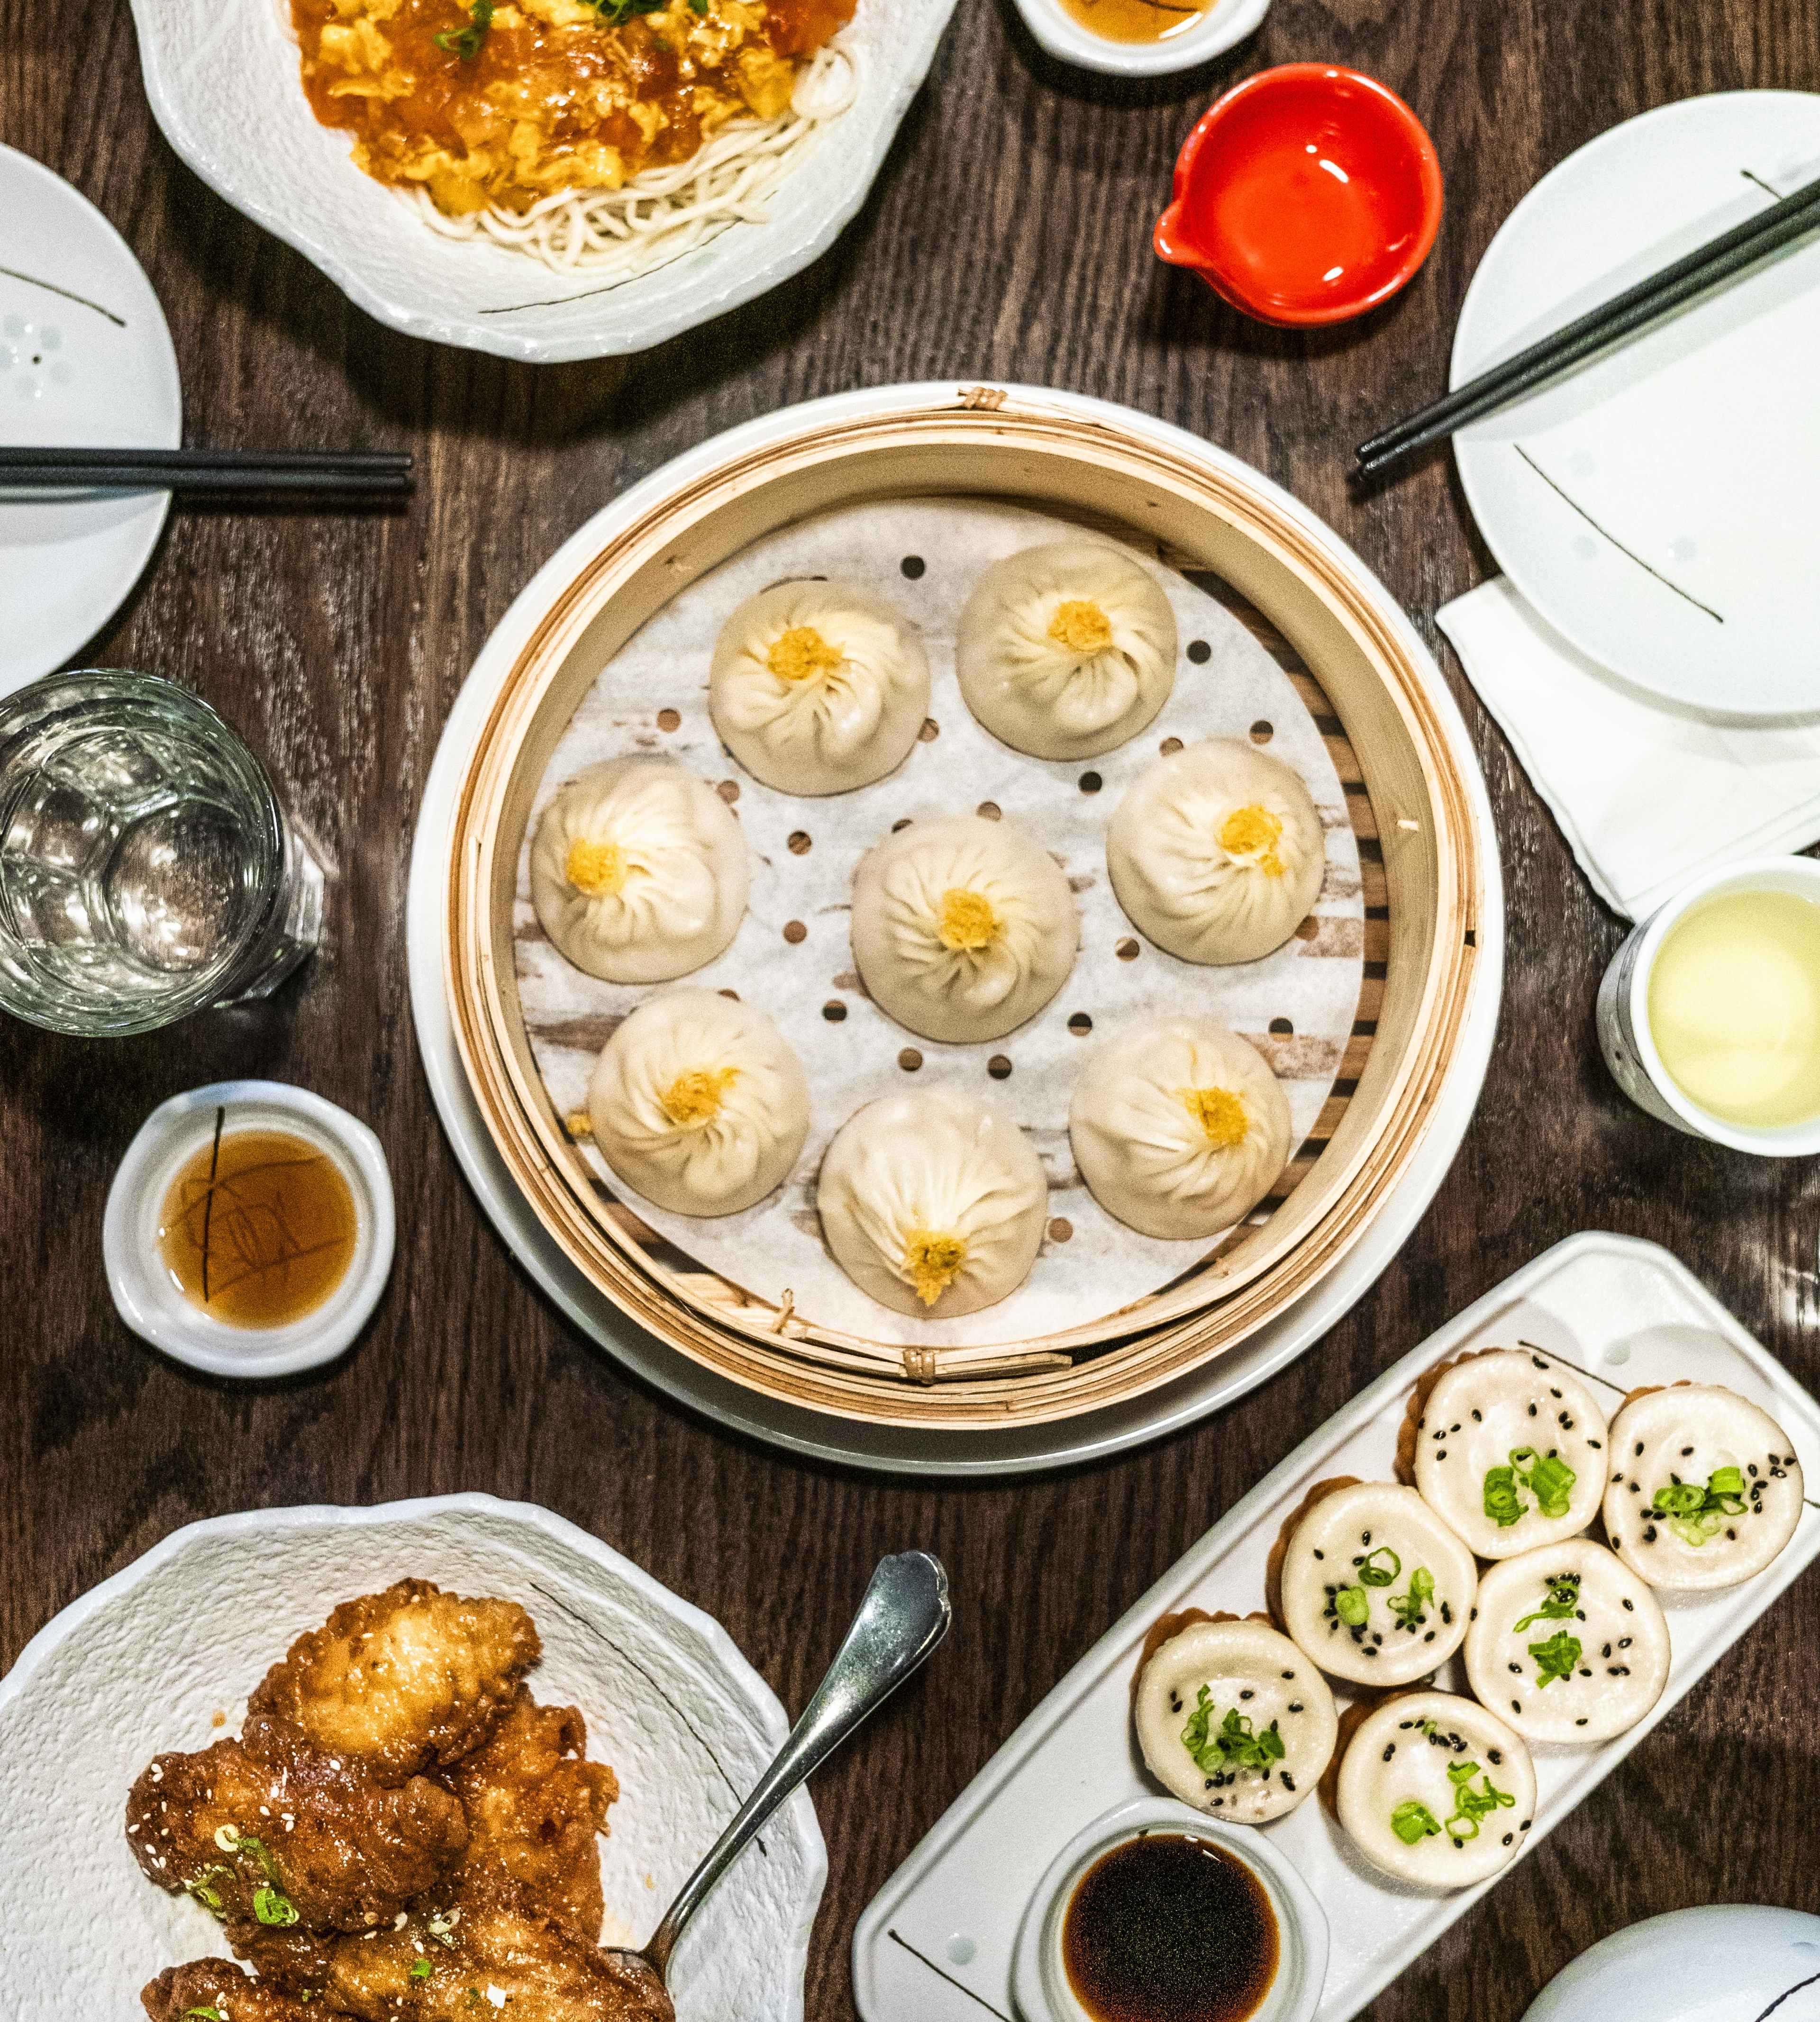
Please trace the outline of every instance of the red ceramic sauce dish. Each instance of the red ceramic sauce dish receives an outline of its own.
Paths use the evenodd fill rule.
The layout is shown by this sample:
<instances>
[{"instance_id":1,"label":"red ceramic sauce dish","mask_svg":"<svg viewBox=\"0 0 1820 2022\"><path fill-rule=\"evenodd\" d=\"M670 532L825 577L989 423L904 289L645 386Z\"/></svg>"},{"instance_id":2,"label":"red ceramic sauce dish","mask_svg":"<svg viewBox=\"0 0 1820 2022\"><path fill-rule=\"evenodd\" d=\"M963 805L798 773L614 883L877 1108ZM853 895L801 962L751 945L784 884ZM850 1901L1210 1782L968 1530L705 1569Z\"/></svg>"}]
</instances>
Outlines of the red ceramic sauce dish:
<instances>
[{"instance_id":1,"label":"red ceramic sauce dish","mask_svg":"<svg viewBox=\"0 0 1820 2022\"><path fill-rule=\"evenodd\" d=\"M1230 303L1255 319L1281 326L1321 325L1355 317L1389 298L1416 273L1435 241L1443 207L1442 177L1433 143L1418 119L1401 98L1374 78L1338 66L1303 62L1257 73L1222 97L1199 121L1177 157L1172 200L1155 225L1154 250L1165 262L1193 269Z\"/></svg>"}]
</instances>

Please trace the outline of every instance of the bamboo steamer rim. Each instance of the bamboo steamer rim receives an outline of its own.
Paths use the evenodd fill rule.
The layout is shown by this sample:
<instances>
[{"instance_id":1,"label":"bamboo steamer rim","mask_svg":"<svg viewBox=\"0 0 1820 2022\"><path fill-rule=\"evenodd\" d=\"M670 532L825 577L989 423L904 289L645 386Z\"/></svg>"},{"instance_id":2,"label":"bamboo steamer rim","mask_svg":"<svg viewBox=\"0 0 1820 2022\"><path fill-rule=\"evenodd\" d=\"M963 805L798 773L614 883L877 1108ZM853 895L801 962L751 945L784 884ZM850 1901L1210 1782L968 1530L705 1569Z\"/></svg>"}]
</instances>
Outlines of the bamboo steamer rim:
<instances>
[{"instance_id":1,"label":"bamboo steamer rim","mask_svg":"<svg viewBox=\"0 0 1820 2022\"><path fill-rule=\"evenodd\" d=\"M890 1425L1000 1427L1067 1417L1127 1399L1177 1377L1247 1336L1304 1292L1354 1245L1425 1135L1471 995L1485 868L1470 795L1427 683L1387 593L1325 530L1310 531L1261 476L1124 410L1026 389L887 389L875 410L826 417L852 399L813 403L801 428L704 464L663 491L576 568L524 637L476 738L456 794L448 875L444 983L458 1051L489 1137L543 1225L591 1283L642 1327L715 1373L791 1405ZM675 574L656 607L754 534L689 568L673 552L692 531L761 486L879 454L945 448L1032 454L1106 471L1215 518L1299 586L1370 667L1415 760L1431 813L1436 878L1432 937L1405 1047L1365 1128L1331 1171L1332 1145L1278 1214L1236 1253L1182 1287L1073 1332L976 1350L919 1350L817 1328L696 1268L678 1275L648 1257L603 1209L535 1076L524 1071L510 946L496 951L492 931L498 878L515 881L518 834L502 864L499 819L544 700L585 631L643 571L662 558ZM1288 1211L1319 1180L1320 1190L1299 1217ZM881 483L878 492L938 488Z\"/></svg>"}]
</instances>

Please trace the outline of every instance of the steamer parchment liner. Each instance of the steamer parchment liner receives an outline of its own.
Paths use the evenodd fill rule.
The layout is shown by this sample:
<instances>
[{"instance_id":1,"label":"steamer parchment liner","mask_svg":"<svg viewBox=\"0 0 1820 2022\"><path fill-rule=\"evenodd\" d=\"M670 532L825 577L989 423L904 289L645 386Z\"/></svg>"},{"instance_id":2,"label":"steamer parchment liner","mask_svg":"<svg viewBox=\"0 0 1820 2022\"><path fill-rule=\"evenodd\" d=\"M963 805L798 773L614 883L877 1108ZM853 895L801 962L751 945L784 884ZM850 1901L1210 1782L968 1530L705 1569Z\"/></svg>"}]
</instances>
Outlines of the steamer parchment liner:
<instances>
[{"instance_id":1,"label":"steamer parchment liner","mask_svg":"<svg viewBox=\"0 0 1820 2022\"><path fill-rule=\"evenodd\" d=\"M1351 1253L1411 1169L1453 1072L1478 976L1478 930L1491 874L1475 812L1476 791L1433 664L1386 589L1328 528L1266 479L1223 451L1130 410L1045 389L947 383L834 397L732 432L645 482L560 555L510 614L505 671L471 741L451 803L446 848L444 984L452 1037L477 1111L513 1184L576 1270L638 1326L714 1374L799 1409L952 1432L1051 1422L1126 1402L1195 1371L1277 1319ZM963 493L998 496L1048 511L1095 516L1220 577L1319 680L1309 699L1353 754L1347 793L1369 881L1367 981L1343 1081L1354 1086L1307 1177L1278 1211L1218 1260L1113 1323L998 1350L901 1354L870 1338L826 1336L688 1263L618 1206L603 1219L591 1180L544 1094L522 1023L510 948L516 874L532 795L556 739L601 663L680 588L763 534L843 501Z\"/></svg>"},{"instance_id":2,"label":"steamer parchment liner","mask_svg":"<svg viewBox=\"0 0 1820 2022\"><path fill-rule=\"evenodd\" d=\"M583 1111L594 1060L615 1024L663 987L612 985L580 973L545 938L529 900L528 851L537 817L564 782L589 765L635 752L660 755L718 784L744 829L754 880L747 914L730 949L682 983L731 991L776 1020L806 1068L815 1105L809 1138L790 1181L762 1204L733 1217L693 1217L660 1210L617 1181L591 1144L581 1152L606 1201L617 1196L683 1255L814 1327L926 1351L1014 1345L1112 1318L1199 1266L1222 1243L1147 1239L1113 1220L1081 1185L1069 1148L1066 1115L1074 1080L1092 1043L1151 1012L1212 1014L1246 1036L1271 1063L1290 1101L1296 1146L1316 1132L1351 1038L1363 971L1364 903L1345 792L1319 730L1287 674L1234 614L1203 589L1122 542L1166 591L1182 641L1174 692L1156 721L1123 746L1089 761L1039 761L1000 745L966 710L954 673L954 629L967 596L989 562L1079 531L1056 519L992 500L884 500L842 507L763 537L682 591L609 660L576 710L544 768L520 863L513 933L520 1001L538 1071L557 1116ZM971 1316L934 1322L887 1311L858 1290L824 1249L815 1210L816 1173L830 1137L863 1103L895 1089L937 1083L995 1100L1025 1128L1051 1181L1047 1239L1028 1281L1001 1303ZM1083 946L1067 985L1044 1010L1001 1040L943 1046L904 1031L870 1002L854 969L848 936L852 875L866 849L908 823L976 809L1021 824L1066 869L1083 919ZM1120 799L1163 752L1213 735L1248 739L1288 764L1307 782L1322 816L1327 861L1321 896L1303 933L1263 961L1222 969L1182 963L1142 940L1118 906L1105 872L1105 827ZM707 714L707 670L722 625L745 598L780 580L838 575L861 582L915 619L930 655L934 687L923 742L889 779L850 794L808 799L772 790L742 771L721 746Z\"/></svg>"}]
</instances>

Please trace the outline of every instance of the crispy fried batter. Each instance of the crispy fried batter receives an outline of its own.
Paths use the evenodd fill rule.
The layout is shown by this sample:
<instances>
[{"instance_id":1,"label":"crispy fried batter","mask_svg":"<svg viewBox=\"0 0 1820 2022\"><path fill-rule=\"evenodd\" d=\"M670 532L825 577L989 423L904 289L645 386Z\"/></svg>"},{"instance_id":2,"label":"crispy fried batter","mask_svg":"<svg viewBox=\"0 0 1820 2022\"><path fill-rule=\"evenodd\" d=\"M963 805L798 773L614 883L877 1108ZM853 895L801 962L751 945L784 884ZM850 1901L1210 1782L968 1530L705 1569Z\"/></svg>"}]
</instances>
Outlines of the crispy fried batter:
<instances>
[{"instance_id":1,"label":"crispy fried batter","mask_svg":"<svg viewBox=\"0 0 1820 2022\"><path fill-rule=\"evenodd\" d=\"M540 1707L522 1687L512 1707L487 1744L454 1770L451 1781L467 1816L470 1840L455 1881L462 1890L484 1878L496 1877L522 1885L553 1919L591 1944L598 1940L605 1914L597 1838L607 1830L607 1812L619 1794L612 1770L587 1760L586 1722L577 1708Z\"/></svg>"},{"instance_id":2,"label":"crispy fried batter","mask_svg":"<svg viewBox=\"0 0 1820 2022\"><path fill-rule=\"evenodd\" d=\"M172 1893L186 1890L229 1925L301 1922L311 1928L356 1930L393 1917L407 1901L439 1881L462 1856L470 1838L461 1801L440 1784L416 1776L397 1788L384 1788L356 1765L323 1757L298 1742L276 1760L259 1760L237 1740L225 1739L197 1754L159 1756L135 1783L127 1802L127 1838L147 1877Z\"/></svg>"},{"instance_id":3,"label":"crispy fried batter","mask_svg":"<svg viewBox=\"0 0 1820 2022\"><path fill-rule=\"evenodd\" d=\"M456 1900L440 1910L418 1905L404 1925L359 1937L312 1940L291 1932L260 1933L249 1951L265 1981L286 1987L320 1989L323 2005L367 2022L486 2022L502 2010L510 2022L674 2022L669 1998L649 1969L581 1940L542 1910L528 1891L503 1878L471 1878Z\"/></svg>"},{"instance_id":4,"label":"crispy fried batter","mask_svg":"<svg viewBox=\"0 0 1820 2022\"><path fill-rule=\"evenodd\" d=\"M283 1991L256 1982L232 1965L220 1959L205 1959L166 1970L142 1991L141 1999L151 2022L185 2022L185 2017L219 2018L219 2022L316 2022L323 2010L303 2002Z\"/></svg>"},{"instance_id":5,"label":"crispy fried batter","mask_svg":"<svg viewBox=\"0 0 1820 2022\"><path fill-rule=\"evenodd\" d=\"M484 1742L513 1698L517 1682L540 1655L540 1642L529 1615L515 1603L494 1599L461 1599L422 1581L408 1579L336 1608L324 1627L299 1637L283 1661L272 1668L250 1702L246 1740L256 1754L269 1754L272 1729L291 1727L326 1755L365 1762L381 1780L397 1782L431 1767L452 1765Z\"/></svg>"}]
</instances>

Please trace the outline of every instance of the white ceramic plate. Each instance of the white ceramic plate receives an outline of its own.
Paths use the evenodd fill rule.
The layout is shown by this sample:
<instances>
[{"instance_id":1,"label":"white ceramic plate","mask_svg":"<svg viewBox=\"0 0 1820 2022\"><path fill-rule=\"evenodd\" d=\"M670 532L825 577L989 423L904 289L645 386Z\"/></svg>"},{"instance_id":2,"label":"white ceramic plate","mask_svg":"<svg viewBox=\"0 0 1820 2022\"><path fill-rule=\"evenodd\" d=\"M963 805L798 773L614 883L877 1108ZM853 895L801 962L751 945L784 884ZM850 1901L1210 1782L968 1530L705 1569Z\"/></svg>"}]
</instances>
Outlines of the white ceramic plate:
<instances>
[{"instance_id":1,"label":"white ceramic plate","mask_svg":"<svg viewBox=\"0 0 1820 2022\"><path fill-rule=\"evenodd\" d=\"M1721 1383L1764 1405L1788 1433L1807 1472L1820 1464L1820 1407L1668 1252L1636 1239L1590 1232L1557 1244L1405 1356L1271 1472L1164 1576L1051 1692L944 1816L861 1916L853 1940L855 1992L864 2022L978 2022L981 2008L1009 2021L1016 1939L1025 1908L1055 1852L1102 1810L1155 1791L1137 1759L1131 1732L1130 1682L1143 1637L1160 1614L1191 1606L1242 1613L1262 1606L1266 1559L1285 1522L1314 1483L1340 1474L1388 1480L1411 1388L1442 1357L1524 1339L1588 1373L1610 1408L1628 1387L1687 1381ZM1332 1940L1317 2022L1347 2022L1501 1878L1446 1895L1391 1883L1357 1856L1318 1796L1259 1831L1299 1870L1325 1911ZM1820 1553L1820 1509L1809 1506L1784 1553L1759 1578L1714 1593L1664 1599L1674 1654L1664 1695L1643 1723L1592 1748L1537 1747L1537 1805L1522 1858L1604 1779ZM1620 2022L1664 2012L1652 1985L1650 2000L1574 2006L1574 2014ZM1440 1669L1442 1688L1463 1690L1457 1656Z\"/></svg>"},{"instance_id":2,"label":"white ceramic plate","mask_svg":"<svg viewBox=\"0 0 1820 2022\"><path fill-rule=\"evenodd\" d=\"M613 1765L622 1790L601 1845L609 1941L644 1942L678 1888L770 1761L788 1725L777 1700L717 1624L594 1538L541 1508L469 1495L356 1509L306 1507L244 1513L186 1527L64 1610L29 1644L0 1687L0 1924L6 1931L7 2012L19 2022L66 2022L74 1987L93 2016L138 2015L138 1990L166 1965L222 1952L217 1926L199 1904L159 1892L142 1877L123 1837L126 1791L160 1750L200 1748L240 1725L246 1695L293 1640L341 1600L415 1575L455 1590L518 1599L535 1616L545 1652L530 1681L542 1701L579 1706L588 1724L590 1756ZM671 1977L682 2022L794 2022L801 2017L806 1946L826 1874L825 1851L809 1798L799 1790L720 1885L678 1949Z\"/></svg>"},{"instance_id":3,"label":"white ceramic plate","mask_svg":"<svg viewBox=\"0 0 1820 2022\"><path fill-rule=\"evenodd\" d=\"M946 389L917 385L841 394L755 421L704 443L646 478L583 525L521 593L477 658L449 714L426 783L415 840L407 902L407 958L414 1020L432 1096L463 1171L501 1237L571 1322L659 1390L734 1430L817 1458L915 1476L1000 1476L1084 1462L1131 1448L1193 1423L1255 1387L1311 1346L1363 1296L1395 1255L1428 1206L1459 1149L1479 1097L1496 1033L1505 951L1501 873L1491 813L1464 720L1420 637L1385 598L1384 613L1430 677L1429 699L1456 750L1471 798L1486 881L1475 984L1450 1072L1406 1176L1346 1257L1313 1290L1233 1350L1186 1376L1111 1409L1027 1429L961 1434L879 1426L791 1407L720 1378L638 1327L576 1270L546 1232L500 1161L466 1080L450 1021L445 990L447 852L457 792L470 749L511 666L554 591L612 533L733 454L747 454L820 417L830 426L890 401L915 410ZM1222 467L1245 469L1222 451L1138 412L1080 396L1043 392L1043 400L1082 416L1107 415ZM1287 493L1274 495L1305 529L1345 554L1339 538Z\"/></svg>"},{"instance_id":4,"label":"white ceramic plate","mask_svg":"<svg viewBox=\"0 0 1820 2022\"><path fill-rule=\"evenodd\" d=\"M159 301L132 253L105 217L73 188L31 159L2 145L0 151L0 442L10 446L175 447L181 442L181 392L176 358ZM60 667L108 621L130 593L154 549L169 508L169 494L0 495L0 696Z\"/></svg>"},{"instance_id":5,"label":"white ceramic plate","mask_svg":"<svg viewBox=\"0 0 1820 2022\"><path fill-rule=\"evenodd\" d=\"M1500 566L1544 619L1583 652L1636 687L1715 717L1760 721L1820 712L1820 236L1811 235L1748 276L1455 438L1459 469L1471 512ZM1455 385L1820 175L1820 95L1751 90L1668 104L1608 131L1554 169L1520 203L1493 240L1468 290L1456 331L1450 376Z\"/></svg>"},{"instance_id":6,"label":"white ceramic plate","mask_svg":"<svg viewBox=\"0 0 1820 2022\"><path fill-rule=\"evenodd\" d=\"M1777 2022L1820 2022L1820 1916L1790 1908L1724 1904L1696 1907L1653 1917L1613 1933L1584 1952L1551 1981L1524 2013L1523 2022L1589 2022L1592 2017L1626 2018L1642 2013L1652 2022L1765 2022L1773 2009Z\"/></svg>"},{"instance_id":7,"label":"white ceramic plate","mask_svg":"<svg viewBox=\"0 0 1820 2022\"><path fill-rule=\"evenodd\" d=\"M302 89L287 0L216 0L200 11L192 0L132 0L147 91L158 123L179 155L227 202L305 254L371 316L412 335L539 363L643 351L777 286L824 252L863 202L910 101L926 73L955 0L863 0L842 40L858 65L858 97L849 111L829 125L772 201L766 221L731 229L676 262L628 281L564 280L528 257L496 246L449 241L420 222L399 198L353 166L349 134L319 124Z\"/></svg>"}]
</instances>

